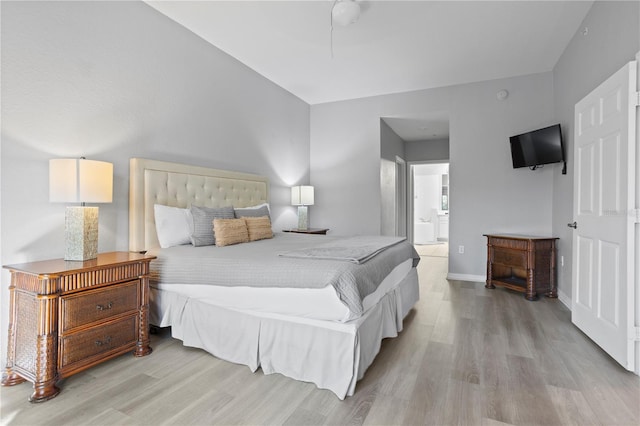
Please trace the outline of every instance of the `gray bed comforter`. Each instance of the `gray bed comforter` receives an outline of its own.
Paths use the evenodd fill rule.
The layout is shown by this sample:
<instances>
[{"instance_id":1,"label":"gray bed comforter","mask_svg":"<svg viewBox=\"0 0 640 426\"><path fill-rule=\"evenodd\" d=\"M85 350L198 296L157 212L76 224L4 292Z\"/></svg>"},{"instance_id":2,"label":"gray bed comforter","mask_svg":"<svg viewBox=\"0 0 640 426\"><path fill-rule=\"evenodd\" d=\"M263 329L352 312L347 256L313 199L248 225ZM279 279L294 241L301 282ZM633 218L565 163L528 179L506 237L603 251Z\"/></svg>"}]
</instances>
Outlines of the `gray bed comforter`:
<instances>
[{"instance_id":1,"label":"gray bed comforter","mask_svg":"<svg viewBox=\"0 0 640 426\"><path fill-rule=\"evenodd\" d=\"M282 233L276 233L272 239L222 247L211 246L195 247L188 245L152 250L148 253L158 257L151 263L151 286L155 283L170 284L192 284L230 286L321 288L330 285L334 287L339 298L354 314L361 315L363 310L362 301L366 296L374 292L382 280L398 265L411 258L415 267L419 257L412 245L405 241L396 242L380 250L361 263L331 259L285 257L280 255L338 242L340 237ZM353 236L349 244L354 245Z\"/></svg>"},{"instance_id":2,"label":"gray bed comforter","mask_svg":"<svg viewBox=\"0 0 640 426\"><path fill-rule=\"evenodd\" d=\"M405 237L371 236L359 236L357 237L345 238L328 241L313 247L305 248L278 254L283 257L332 260L338 260L361 264L366 262L388 248L405 240Z\"/></svg>"}]
</instances>

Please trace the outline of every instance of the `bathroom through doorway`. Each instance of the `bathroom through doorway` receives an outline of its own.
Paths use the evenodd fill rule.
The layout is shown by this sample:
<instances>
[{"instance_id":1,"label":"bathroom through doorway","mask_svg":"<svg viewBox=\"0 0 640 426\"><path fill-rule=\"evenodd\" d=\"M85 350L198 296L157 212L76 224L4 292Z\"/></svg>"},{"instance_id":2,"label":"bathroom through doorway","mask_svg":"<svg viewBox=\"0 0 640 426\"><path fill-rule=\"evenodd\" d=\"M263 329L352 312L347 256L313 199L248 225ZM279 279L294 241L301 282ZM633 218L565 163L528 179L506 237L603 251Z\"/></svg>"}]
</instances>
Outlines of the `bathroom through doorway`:
<instances>
[{"instance_id":1,"label":"bathroom through doorway","mask_svg":"<svg viewBox=\"0 0 640 426\"><path fill-rule=\"evenodd\" d=\"M413 242L420 255L448 257L449 221L449 162L444 162L434 163L414 164L410 165L410 176L412 200L411 212L412 236Z\"/></svg>"}]
</instances>

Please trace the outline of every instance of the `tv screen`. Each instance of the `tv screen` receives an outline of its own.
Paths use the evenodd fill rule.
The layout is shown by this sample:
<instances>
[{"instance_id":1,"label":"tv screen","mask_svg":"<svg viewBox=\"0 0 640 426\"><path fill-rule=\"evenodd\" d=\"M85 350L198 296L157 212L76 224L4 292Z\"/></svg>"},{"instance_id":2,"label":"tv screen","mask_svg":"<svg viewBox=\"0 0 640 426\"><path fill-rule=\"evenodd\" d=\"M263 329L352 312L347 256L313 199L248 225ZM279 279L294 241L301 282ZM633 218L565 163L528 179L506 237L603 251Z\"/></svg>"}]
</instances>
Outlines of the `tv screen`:
<instances>
[{"instance_id":1,"label":"tv screen","mask_svg":"<svg viewBox=\"0 0 640 426\"><path fill-rule=\"evenodd\" d=\"M553 163L564 162L564 151L560 125L556 124L551 126L510 137L513 168L528 167L535 169L536 166Z\"/></svg>"}]
</instances>

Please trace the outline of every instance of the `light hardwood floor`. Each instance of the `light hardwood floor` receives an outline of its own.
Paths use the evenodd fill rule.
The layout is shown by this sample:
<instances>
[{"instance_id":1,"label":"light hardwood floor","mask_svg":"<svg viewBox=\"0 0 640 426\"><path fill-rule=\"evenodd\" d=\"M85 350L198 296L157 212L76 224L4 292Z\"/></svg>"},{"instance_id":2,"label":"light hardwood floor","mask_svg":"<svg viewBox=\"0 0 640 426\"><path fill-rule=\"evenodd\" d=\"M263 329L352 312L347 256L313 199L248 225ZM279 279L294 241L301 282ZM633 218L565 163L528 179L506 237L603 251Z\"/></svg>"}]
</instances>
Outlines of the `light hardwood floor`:
<instances>
[{"instance_id":1,"label":"light hardwood floor","mask_svg":"<svg viewBox=\"0 0 640 426\"><path fill-rule=\"evenodd\" d=\"M446 281L447 257L425 256L420 263L421 300L405 320L405 328L398 338L385 340L381 352L357 387L355 395L341 401L328 391L278 375L252 374L247 367L221 361L200 350L184 347L165 332L152 337L153 354L139 359L126 355L64 380L59 397L41 404L31 404L26 401L32 386L28 383L1 389L1 423L11 425L189 424L384 425L497 425L502 424L525 425L640 425L640 379L623 369L570 323L570 313L559 301L543 298L536 302L528 302L522 296L504 289L485 290L482 283Z\"/></svg>"},{"instance_id":2,"label":"light hardwood floor","mask_svg":"<svg viewBox=\"0 0 640 426\"><path fill-rule=\"evenodd\" d=\"M447 241L443 241L432 244L419 245L415 245L416 251L422 256L427 256L448 257L449 246Z\"/></svg>"}]
</instances>

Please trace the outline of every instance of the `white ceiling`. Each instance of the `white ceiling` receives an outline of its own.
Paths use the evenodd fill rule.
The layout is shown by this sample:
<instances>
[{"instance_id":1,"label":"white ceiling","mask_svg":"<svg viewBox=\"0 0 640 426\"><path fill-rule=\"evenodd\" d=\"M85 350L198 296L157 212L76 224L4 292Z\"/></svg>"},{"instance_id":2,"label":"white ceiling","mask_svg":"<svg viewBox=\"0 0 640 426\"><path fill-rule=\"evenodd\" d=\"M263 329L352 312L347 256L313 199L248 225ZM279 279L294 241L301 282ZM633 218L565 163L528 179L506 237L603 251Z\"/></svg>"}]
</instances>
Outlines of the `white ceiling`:
<instances>
[{"instance_id":1,"label":"white ceiling","mask_svg":"<svg viewBox=\"0 0 640 426\"><path fill-rule=\"evenodd\" d=\"M380 1L358 0L362 11L358 22L345 27L334 25L331 32L330 12L334 1L177 1L146 1L151 6L309 104L314 104L523 75L551 70L588 12L592 1Z\"/></svg>"}]
</instances>

